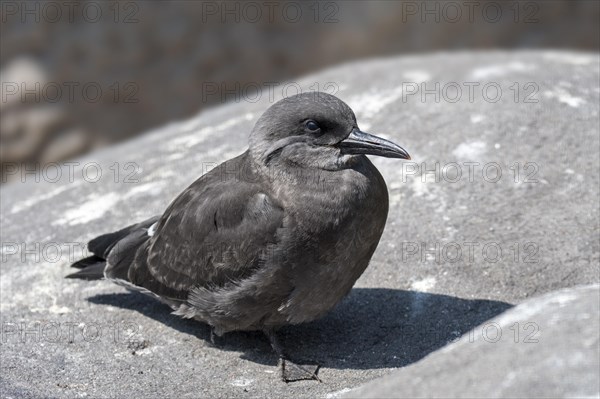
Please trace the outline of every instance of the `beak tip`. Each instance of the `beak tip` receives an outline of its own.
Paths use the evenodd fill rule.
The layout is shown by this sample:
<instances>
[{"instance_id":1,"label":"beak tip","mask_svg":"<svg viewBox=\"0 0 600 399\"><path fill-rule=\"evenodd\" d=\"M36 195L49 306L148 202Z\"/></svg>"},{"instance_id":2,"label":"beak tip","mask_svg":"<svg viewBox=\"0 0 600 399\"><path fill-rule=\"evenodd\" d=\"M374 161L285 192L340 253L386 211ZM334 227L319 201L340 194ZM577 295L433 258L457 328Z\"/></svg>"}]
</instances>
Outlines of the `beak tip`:
<instances>
[{"instance_id":1,"label":"beak tip","mask_svg":"<svg viewBox=\"0 0 600 399\"><path fill-rule=\"evenodd\" d=\"M347 138L337 144L342 148L342 153L351 154L376 155L391 158L397 158L411 160L411 158L407 151L398 145L386 139L363 132L356 128L351 131L351 132Z\"/></svg>"},{"instance_id":2,"label":"beak tip","mask_svg":"<svg viewBox=\"0 0 600 399\"><path fill-rule=\"evenodd\" d=\"M398 156L398 158L406 160L410 160L412 159L410 155L405 149L401 147L396 145L396 149Z\"/></svg>"}]
</instances>

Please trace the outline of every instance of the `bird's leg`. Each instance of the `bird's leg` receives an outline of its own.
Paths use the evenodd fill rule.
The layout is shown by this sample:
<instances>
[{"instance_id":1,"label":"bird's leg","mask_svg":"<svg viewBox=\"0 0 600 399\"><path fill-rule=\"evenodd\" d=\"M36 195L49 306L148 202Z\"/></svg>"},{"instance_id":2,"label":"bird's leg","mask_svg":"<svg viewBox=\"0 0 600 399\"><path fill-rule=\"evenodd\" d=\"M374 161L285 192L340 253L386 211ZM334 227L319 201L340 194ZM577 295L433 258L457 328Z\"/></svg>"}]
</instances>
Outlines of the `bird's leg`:
<instances>
[{"instance_id":1,"label":"bird's leg","mask_svg":"<svg viewBox=\"0 0 600 399\"><path fill-rule=\"evenodd\" d=\"M273 330L264 330L265 335L268 337L272 347L279 357L281 366L281 376L284 383L301 380L314 380L322 382L320 378L317 375L320 365L299 365L291 361L287 355L276 334Z\"/></svg>"},{"instance_id":2,"label":"bird's leg","mask_svg":"<svg viewBox=\"0 0 600 399\"><path fill-rule=\"evenodd\" d=\"M215 331L215 327L213 326L209 326L211 327L210 334L210 338L211 344L215 347L217 347L221 345L221 338Z\"/></svg>"}]
</instances>

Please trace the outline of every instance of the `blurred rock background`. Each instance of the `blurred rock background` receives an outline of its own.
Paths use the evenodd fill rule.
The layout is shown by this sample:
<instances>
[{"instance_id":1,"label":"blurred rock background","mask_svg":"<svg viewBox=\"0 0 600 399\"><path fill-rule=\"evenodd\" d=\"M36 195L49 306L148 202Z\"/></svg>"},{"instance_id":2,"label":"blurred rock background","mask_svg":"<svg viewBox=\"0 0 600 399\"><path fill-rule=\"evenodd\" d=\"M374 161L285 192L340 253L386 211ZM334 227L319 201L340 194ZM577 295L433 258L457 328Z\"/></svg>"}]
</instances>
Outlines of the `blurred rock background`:
<instances>
[{"instance_id":1,"label":"blurred rock background","mask_svg":"<svg viewBox=\"0 0 600 399\"><path fill-rule=\"evenodd\" d=\"M191 116L206 107L229 101L241 101L255 88L262 90L275 84L326 66L360 58L442 50L505 48L562 48L599 51L600 1L559 1L389 1L352 2L348 1L301 2L151 2L48 1L44 2L5 1L1 3L0 76L2 95L0 106L0 153L3 183L18 175L19 168L33 171L48 163L65 160L98 147L131 137L153 127Z\"/></svg>"}]
</instances>

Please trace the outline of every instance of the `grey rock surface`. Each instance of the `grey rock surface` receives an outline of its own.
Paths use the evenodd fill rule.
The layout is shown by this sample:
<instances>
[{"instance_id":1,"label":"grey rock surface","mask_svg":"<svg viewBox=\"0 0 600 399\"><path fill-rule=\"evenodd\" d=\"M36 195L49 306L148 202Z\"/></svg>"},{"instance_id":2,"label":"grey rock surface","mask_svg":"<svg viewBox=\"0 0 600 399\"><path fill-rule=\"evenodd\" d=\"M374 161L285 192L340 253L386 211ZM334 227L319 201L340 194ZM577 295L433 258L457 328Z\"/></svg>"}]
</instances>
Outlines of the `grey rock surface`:
<instances>
[{"instance_id":1,"label":"grey rock surface","mask_svg":"<svg viewBox=\"0 0 600 399\"><path fill-rule=\"evenodd\" d=\"M544 398L573 397L598 397L600 393L600 360L599 339L600 285L589 285L561 290L528 300L501 315L477 327L453 343L414 364L348 393L345 397L377 398L458 397L504 398L515 397Z\"/></svg>"},{"instance_id":2,"label":"grey rock surface","mask_svg":"<svg viewBox=\"0 0 600 399\"><path fill-rule=\"evenodd\" d=\"M84 244L92 237L161 212L176 195L206 170L246 149L248 133L259 115L283 94L280 88L249 99L207 110L192 119L160 128L133 140L43 172L41 176L21 176L22 181L5 185L0 192L2 257L0 283L2 331L0 350L2 396L16 397L337 397L364 383L414 363L514 305L535 296L568 287L599 282L599 74L598 54L530 51L438 54L374 60L343 65L299 80L304 91L317 86L350 103L363 130L393 139L411 153L414 163L372 158L388 183L391 204L386 229L370 265L349 296L323 320L285 329L284 339L295 358L320 361L322 384L309 381L285 384L279 380L275 356L260 333L232 333L223 337L220 347L211 347L207 326L170 315L167 307L104 281L92 282L65 280L70 261L83 255ZM288 94L295 94L297 86L289 85Z\"/></svg>"}]
</instances>

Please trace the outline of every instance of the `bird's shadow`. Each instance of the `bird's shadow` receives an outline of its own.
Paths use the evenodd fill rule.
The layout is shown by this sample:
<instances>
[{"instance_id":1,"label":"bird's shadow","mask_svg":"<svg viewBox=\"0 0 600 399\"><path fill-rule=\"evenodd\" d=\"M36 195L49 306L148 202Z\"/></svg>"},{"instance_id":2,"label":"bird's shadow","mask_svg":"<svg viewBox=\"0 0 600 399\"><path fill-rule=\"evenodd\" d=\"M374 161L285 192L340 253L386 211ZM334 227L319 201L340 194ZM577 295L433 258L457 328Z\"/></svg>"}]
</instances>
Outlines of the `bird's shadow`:
<instances>
[{"instance_id":1,"label":"bird's shadow","mask_svg":"<svg viewBox=\"0 0 600 399\"><path fill-rule=\"evenodd\" d=\"M383 288L355 288L338 306L323 319L301 325L286 327L280 331L281 340L292 359L317 362L324 367L344 369L366 369L403 367L415 362L461 336L476 326L513 306L507 303L498 301L459 298L443 295ZM210 328L205 324L192 320L186 320L171 314L169 307L139 293L97 295L87 299L92 303L109 305L134 310L184 333L210 341ZM266 338L259 332L231 332L218 339L217 344L223 350L243 352L242 358L263 364L276 364L277 360Z\"/></svg>"}]
</instances>

